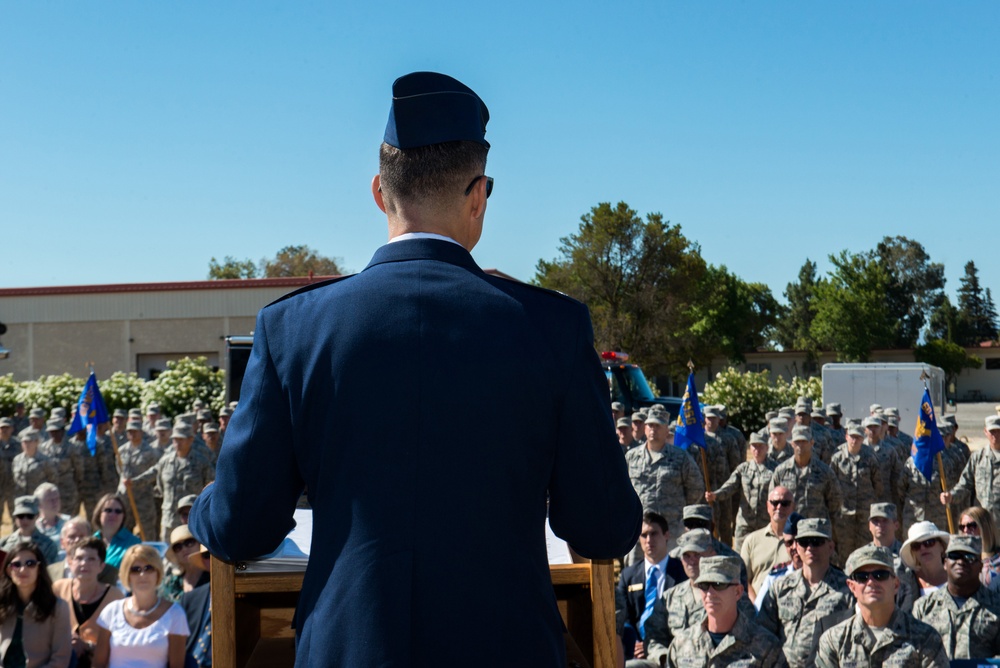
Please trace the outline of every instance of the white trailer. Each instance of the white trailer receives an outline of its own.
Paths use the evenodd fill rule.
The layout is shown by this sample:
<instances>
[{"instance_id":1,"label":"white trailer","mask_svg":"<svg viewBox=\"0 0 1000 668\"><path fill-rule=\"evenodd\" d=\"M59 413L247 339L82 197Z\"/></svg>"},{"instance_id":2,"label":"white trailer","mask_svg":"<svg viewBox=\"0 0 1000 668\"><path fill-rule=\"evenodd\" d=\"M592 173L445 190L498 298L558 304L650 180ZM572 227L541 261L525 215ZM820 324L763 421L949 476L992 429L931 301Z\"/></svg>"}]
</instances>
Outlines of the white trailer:
<instances>
[{"instance_id":1,"label":"white trailer","mask_svg":"<svg viewBox=\"0 0 1000 668\"><path fill-rule=\"evenodd\" d=\"M924 389L924 382L920 376L925 372L929 376L926 381L937 417L945 413L945 373L941 368L919 363L829 363L822 366L823 403L841 403L844 418L863 418L869 415L870 404L898 407L900 418L900 430L911 435L916 422Z\"/></svg>"}]
</instances>

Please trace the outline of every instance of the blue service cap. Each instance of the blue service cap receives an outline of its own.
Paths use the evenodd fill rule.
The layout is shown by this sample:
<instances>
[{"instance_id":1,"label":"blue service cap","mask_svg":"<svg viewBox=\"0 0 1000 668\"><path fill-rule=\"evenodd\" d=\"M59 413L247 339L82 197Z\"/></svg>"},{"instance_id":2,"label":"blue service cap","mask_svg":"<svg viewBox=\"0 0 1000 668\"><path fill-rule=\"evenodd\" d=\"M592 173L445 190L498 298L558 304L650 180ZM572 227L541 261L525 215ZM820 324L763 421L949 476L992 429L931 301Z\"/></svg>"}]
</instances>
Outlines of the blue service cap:
<instances>
[{"instance_id":1,"label":"blue service cap","mask_svg":"<svg viewBox=\"0 0 1000 668\"><path fill-rule=\"evenodd\" d=\"M798 523L805 518L800 513L794 512L789 515L786 521L783 533L796 536L798 528Z\"/></svg>"},{"instance_id":2,"label":"blue service cap","mask_svg":"<svg viewBox=\"0 0 1000 668\"><path fill-rule=\"evenodd\" d=\"M489 148L490 144L484 138L489 115L487 107L474 91L450 76L432 72L415 72L399 78L392 85L393 98L383 142L400 149L407 149L454 141L472 141L480 143Z\"/></svg>"}]
</instances>

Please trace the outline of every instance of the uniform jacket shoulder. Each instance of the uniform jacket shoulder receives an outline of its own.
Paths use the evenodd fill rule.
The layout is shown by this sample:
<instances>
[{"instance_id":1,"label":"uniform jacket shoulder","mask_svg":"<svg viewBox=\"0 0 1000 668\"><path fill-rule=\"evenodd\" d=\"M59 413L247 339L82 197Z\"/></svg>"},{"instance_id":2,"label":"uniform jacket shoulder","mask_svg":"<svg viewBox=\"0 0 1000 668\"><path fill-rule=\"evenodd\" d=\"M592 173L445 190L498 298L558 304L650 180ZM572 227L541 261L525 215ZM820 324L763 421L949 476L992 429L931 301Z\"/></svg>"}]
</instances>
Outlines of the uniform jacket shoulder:
<instances>
[{"instance_id":1,"label":"uniform jacket shoulder","mask_svg":"<svg viewBox=\"0 0 1000 668\"><path fill-rule=\"evenodd\" d=\"M340 276L310 284L286 294L266 305L265 309L307 293L325 287L344 281L355 276L357 274L350 274L348 275Z\"/></svg>"}]
</instances>

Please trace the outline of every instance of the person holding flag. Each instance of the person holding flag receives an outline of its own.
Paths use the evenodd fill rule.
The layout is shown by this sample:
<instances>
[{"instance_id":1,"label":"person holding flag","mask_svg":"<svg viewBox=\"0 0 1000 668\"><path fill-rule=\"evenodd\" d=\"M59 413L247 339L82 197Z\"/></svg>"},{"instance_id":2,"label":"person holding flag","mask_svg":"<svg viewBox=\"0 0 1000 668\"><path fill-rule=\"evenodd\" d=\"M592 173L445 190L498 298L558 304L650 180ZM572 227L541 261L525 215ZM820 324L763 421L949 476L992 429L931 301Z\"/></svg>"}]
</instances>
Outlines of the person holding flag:
<instances>
[{"instance_id":1,"label":"person holding flag","mask_svg":"<svg viewBox=\"0 0 1000 668\"><path fill-rule=\"evenodd\" d=\"M717 488L729 477L726 473L710 468L709 462L718 463L725 457L721 444L715 437L706 434L705 425L705 415L698 397L694 377L693 364L689 362L690 373L676 425L674 442L677 447L687 451L699 467L706 488ZM710 475L714 471L717 475Z\"/></svg>"},{"instance_id":2,"label":"person holding flag","mask_svg":"<svg viewBox=\"0 0 1000 668\"><path fill-rule=\"evenodd\" d=\"M98 436L98 425L108 421L108 413L94 373L92 369L80 396L73 421L67 433L70 436L86 428L86 443L91 456L95 456Z\"/></svg>"},{"instance_id":3,"label":"person holding flag","mask_svg":"<svg viewBox=\"0 0 1000 668\"><path fill-rule=\"evenodd\" d=\"M1000 524L1000 416L991 416L986 418L984 431L990 447L977 450L972 454L961 475L957 484L949 491L943 492L940 496L941 503L947 505L953 502L961 506L969 505L971 498L977 498L980 505L989 511L995 523ZM915 448L922 435L918 431L915 435ZM932 433L937 435L943 450L943 444L933 422L934 429Z\"/></svg>"}]
</instances>

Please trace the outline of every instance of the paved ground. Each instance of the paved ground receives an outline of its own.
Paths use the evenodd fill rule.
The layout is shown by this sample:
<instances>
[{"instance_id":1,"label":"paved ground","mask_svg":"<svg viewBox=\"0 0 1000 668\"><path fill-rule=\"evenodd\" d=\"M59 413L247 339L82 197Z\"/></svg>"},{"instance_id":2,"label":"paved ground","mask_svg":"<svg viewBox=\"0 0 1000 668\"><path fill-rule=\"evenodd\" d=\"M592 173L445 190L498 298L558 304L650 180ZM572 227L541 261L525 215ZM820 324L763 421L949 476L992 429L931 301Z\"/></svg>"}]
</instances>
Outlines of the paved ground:
<instances>
[{"instance_id":1,"label":"paved ground","mask_svg":"<svg viewBox=\"0 0 1000 668\"><path fill-rule=\"evenodd\" d=\"M957 436L966 441L973 450L985 447L987 442L984 432L984 421L986 417L997 414L996 402L984 402L980 403L960 403L953 407L949 405L944 414L954 414L959 426ZM912 433L912 424L908 430L904 427L904 431Z\"/></svg>"}]
</instances>

